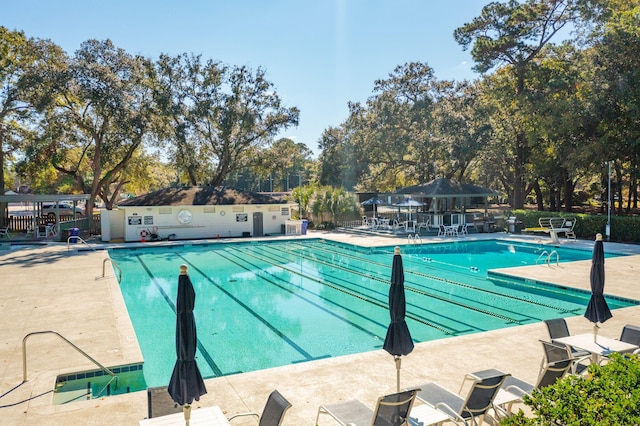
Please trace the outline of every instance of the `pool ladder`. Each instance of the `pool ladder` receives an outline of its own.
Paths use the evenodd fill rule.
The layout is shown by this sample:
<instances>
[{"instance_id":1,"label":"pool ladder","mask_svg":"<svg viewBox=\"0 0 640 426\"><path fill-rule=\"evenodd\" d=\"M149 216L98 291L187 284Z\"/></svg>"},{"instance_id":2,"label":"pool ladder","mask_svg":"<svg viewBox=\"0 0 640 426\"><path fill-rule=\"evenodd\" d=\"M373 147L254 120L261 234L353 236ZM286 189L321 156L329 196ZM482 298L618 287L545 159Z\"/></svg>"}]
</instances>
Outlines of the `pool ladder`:
<instances>
[{"instance_id":1,"label":"pool ladder","mask_svg":"<svg viewBox=\"0 0 640 426\"><path fill-rule=\"evenodd\" d=\"M117 263L110 258L106 258L103 260L102 275L100 278L104 278L105 276L105 266L107 261L111 262L116 272L116 277L119 284L121 281L122 276L122 272L120 268Z\"/></svg>"},{"instance_id":2,"label":"pool ladder","mask_svg":"<svg viewBox=\"0 0 640 426\"><path fill-rule=\"evenodd\" d=\"M419 234L418 233L414 234L415 235L410 234L407 236L408 242L408 244L418 244L418 243L422 244L423 242Z\"/></svg>"},{"instance_id":3,"label":"pool ladder","mask_svg":"<svg viewBox=\"0 0 640 426\"><path fill-rule=\"evenodd\" d=\"M536 265L541 259L545 260L548 266L551 266L551 263L552 257L556 256L555 257L555 261L557 266L559 266L559 255L556 250L552 250L551 252L547 252L545 249L538 257L536 260Z\"/></svg>"},{"instance_id":4,"label":"pool ladder","mask_svg":"<svg viewBox=\"0 0 640 426\"><path fill-rule=\"evenodd\" d=\"M99 396L115 379L117 387L118 376L109 369L101 364L73 343L56 331L50 330L32 332L26 335L23 339L22 344L23 366L23 382L27 382L27 356L26 345L28 338L34 335L45 334L54 334L64 341L89 360L112 377L106 385L98 393Z\"/></svg>"}]
</instances>

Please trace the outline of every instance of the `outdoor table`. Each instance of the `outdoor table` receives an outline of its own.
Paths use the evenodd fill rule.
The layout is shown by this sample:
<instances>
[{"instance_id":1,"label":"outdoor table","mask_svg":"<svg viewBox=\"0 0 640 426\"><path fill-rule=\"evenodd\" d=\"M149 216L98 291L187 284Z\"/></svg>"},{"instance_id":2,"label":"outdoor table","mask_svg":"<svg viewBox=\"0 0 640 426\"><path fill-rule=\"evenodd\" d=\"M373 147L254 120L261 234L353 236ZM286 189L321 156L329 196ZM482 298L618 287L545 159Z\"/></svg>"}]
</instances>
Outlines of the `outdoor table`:
<instances>
[{"instance_id":1,"label":"outdoor table","mask_svg":"<svg viewBox=\"0 0 640 426\"><path fill-rule=\"evenodd\" d=\"M638 346L617 340L601 336L596 336L596 340L594 341L594 333L586 333L584 334L574 335L553 340L554 342L563 344L590 352L592 356L592 362L597 364L599 356L605 357L614 352L627 353L638 349Z\"/></svg>"},{"instance_id":2,"label":"outdoor table","mask_svg":"<svg viewBox=\"0 0 640 426\"><path fill-rule=\"evenodd\" d=\"M211 426L229 426L230 424L219 407L215 406L197 409L192 409L190 421L190 426L206 425ZM140 420L140 426L154 426L185 425L184 412L180 412L169 415Z\"/></svg>"},{"instance_id":3,"label":"outdoor table","mask_svg":"<svg viewBox=\"0 0 640 426\"><path fill-rule=\"evenodd\" d=\"M386 218L378 218L379 227L383 228L388 229L389 227L390 220Z\"/></svg>"},{"instance_id":4,"label":"outdoor table","mask_svg":"<svg viewBox=\"0 0 640 426\"><path fill-rule=\"evenodd\" d=\"M427 404L417 405L419 406L414 405L409 415L409 425L416 426L439 425L450 420L449 416L445 412L438 410Z\"/></svg>"},{"instance_id":5,"label":"outdoor table","mask_svg":"<svg viewBox=\"0 0 640 426\"><path fill-rule=\"evenodd\" d=\"M457 225L444 225L445 231L445 235L452 236L458 236L458 231L459 225L455 224Z\"/></svg>"}]
</instances>

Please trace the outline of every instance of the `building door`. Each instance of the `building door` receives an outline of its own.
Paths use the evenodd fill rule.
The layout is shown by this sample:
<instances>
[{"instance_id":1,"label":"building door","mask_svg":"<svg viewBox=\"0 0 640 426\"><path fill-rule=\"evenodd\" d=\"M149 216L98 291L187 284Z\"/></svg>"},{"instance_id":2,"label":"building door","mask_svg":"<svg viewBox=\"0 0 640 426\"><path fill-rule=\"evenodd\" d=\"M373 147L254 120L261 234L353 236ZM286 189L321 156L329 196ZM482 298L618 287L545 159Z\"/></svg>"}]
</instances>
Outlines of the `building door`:
<instances>
[{"instance_id":1,"label":"building door","mask_svg":"<svg viewBox=\"0 0 640 426\"><path fill-rule=\"evenodd\" d=\"M261 212L254 212L253 215L253 236L255 237L259 237L263 236L263 213Z\"/></svg>"}]
</instances>

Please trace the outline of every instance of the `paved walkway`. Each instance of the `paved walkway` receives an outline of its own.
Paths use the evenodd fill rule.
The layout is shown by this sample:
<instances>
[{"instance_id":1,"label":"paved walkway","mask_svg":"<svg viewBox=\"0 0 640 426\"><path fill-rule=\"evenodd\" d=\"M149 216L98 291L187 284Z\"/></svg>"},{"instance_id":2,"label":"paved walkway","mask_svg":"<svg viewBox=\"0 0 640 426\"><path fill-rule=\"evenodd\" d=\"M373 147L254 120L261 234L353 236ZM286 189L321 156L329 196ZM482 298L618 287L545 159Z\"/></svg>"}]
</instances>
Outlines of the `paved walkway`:
<instances>
[{"instance_id":1,"label":"paved walkway","mask_svg":"<svg viewBox=\"0 0 640 426\"><path fill-rule=\"evenodd\" d=\"M53 383L57 375L95 368L92 364L55 335L34 335L27 340L27 381L23 383L22 341L25 335L34 331L55 330L103 364L109 366L141 362L142 358L122 297L108 261L106 261L107 277L101 277L106 251L67 250L66 243L41 246L4 247L0 252L0 362L0 417L5 425L135 425L147 415L146 392L141 392L61 405L51 405ZM285 426L314 425L318 405L355 398L373 407L378 396L395 391L395 366L391 356L381 350L334 358L206 380L208 392L193 408L219 405L228 415L245 411L261 411L268 395L275 387L294 404L284 421ZM539 340L548 338L543 323L534 324L417 344L415 350L402 360L402 386L413 386L434 380L453 390L459 389L464 373L487 368L497 368L528 381L535 381L541 354ZM640 255L606 259L607 293L640 300L638 273ZM517 268L517 275L579 288L588 288L590 261L550 266L545 265ZM405 244L407 239L336 233L309 233L316 236L367 246ZM617 338L623 325L629 323L640 324L640 306L614 311L614 317L601 327L600 335ZM567 319L572 333L591 332L591 324L581 316ZM640 253L640 246L605 244L605 251L619 250L628 253ZM592 242L572 241L563 244L591 248ZM505 237L505 234L480 234L469 238ZM325 415L319 425L328 426L335 424ZM424 238L424 243L445 240L438 238ZM257 424L253 422L234 421L234 425ZM522 236L522 240L538 240Z\"/></svg>"}]
</instances>

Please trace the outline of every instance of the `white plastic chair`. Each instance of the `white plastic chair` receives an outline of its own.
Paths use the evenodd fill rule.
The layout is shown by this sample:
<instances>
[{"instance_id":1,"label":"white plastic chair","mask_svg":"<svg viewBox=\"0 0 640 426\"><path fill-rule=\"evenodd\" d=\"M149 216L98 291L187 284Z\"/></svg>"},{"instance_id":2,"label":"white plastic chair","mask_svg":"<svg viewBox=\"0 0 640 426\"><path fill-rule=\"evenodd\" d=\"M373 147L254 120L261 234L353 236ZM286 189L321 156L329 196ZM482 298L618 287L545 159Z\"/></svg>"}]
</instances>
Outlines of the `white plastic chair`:
<instances>
[{"instance_id":1,"label":"white plastic chair","mask_svg":"<svg viewBox=\"0 0 640 426\"><path fill-rule=\"evenodd\" d=\"M7 227L1 228L0 229L0 238L6 237L7 239L11 239L11 235L9 232L9 225L5 226Z\"/></svg>"}]
</instances>

